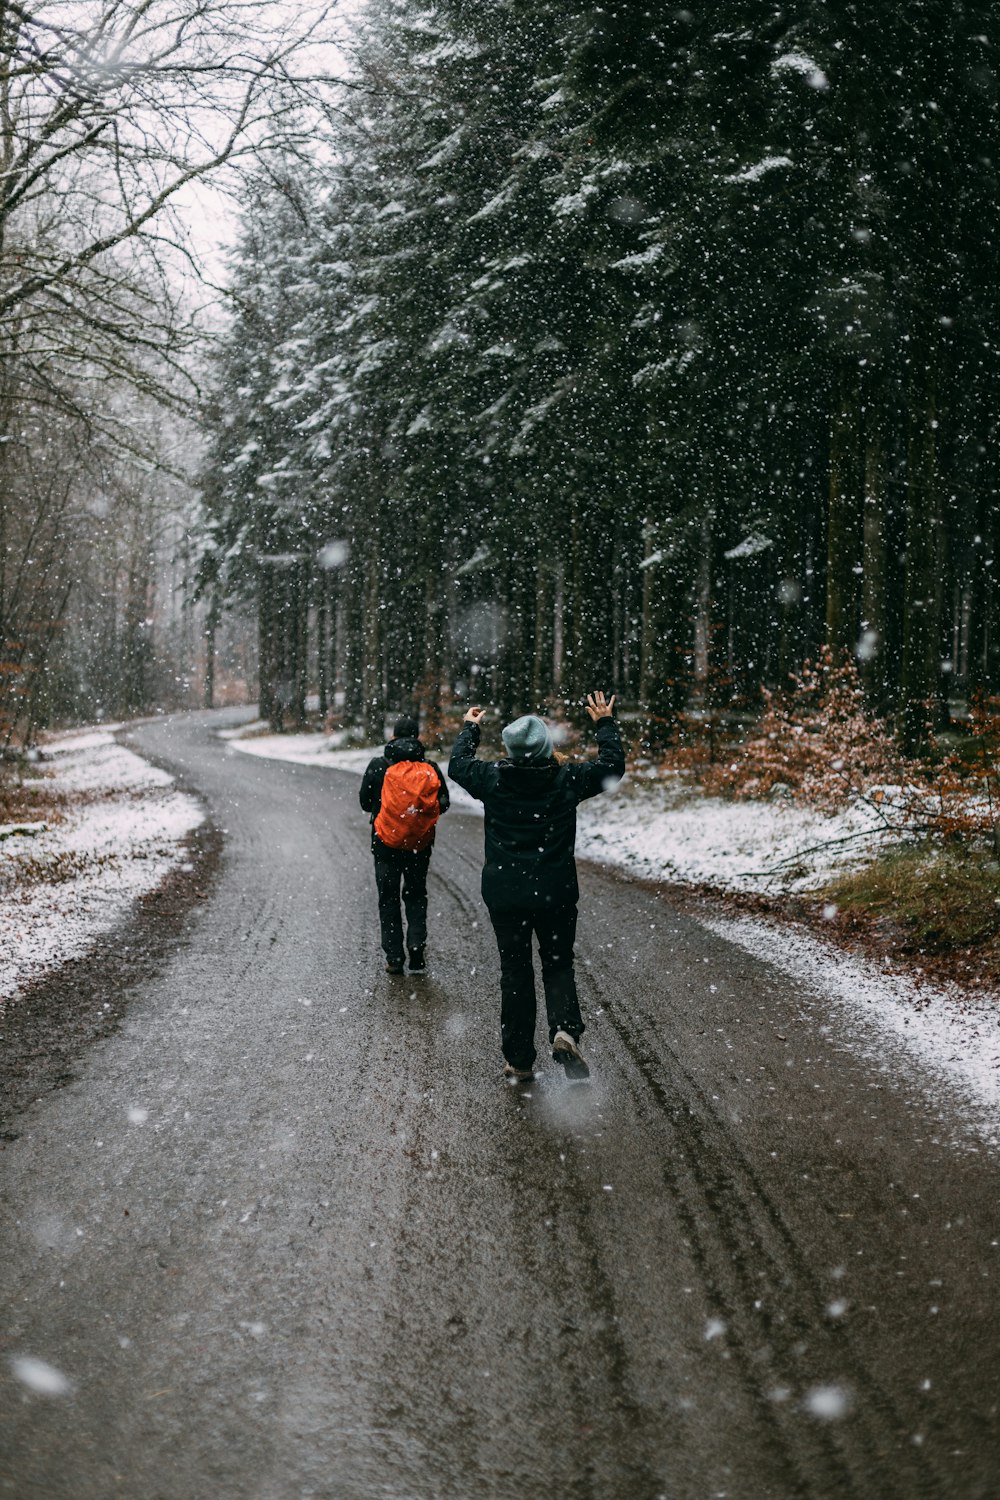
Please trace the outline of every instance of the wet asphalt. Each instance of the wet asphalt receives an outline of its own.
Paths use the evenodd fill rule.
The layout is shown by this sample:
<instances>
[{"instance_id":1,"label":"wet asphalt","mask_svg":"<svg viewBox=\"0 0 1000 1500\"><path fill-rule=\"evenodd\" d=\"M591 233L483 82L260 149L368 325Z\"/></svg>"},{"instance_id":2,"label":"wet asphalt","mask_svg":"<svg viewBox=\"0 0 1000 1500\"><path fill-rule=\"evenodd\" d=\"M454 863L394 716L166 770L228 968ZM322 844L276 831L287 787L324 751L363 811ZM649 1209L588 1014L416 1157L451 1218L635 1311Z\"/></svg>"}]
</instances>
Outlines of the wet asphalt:
<instances>
[{"instance_id":1,"label":"wet asphalt","mask_svg":"<svg viewBox=\"0 0 1000 1500\"><path fill-rule=\"evenodd\" d=\"M353 775L241 756L214 734L233 714L183 716L142 727L135 740L198 787L225 839L222 868L208 899L195 904L162 971L134 988L118 1032L90 1048L72 1083L25 1110L0 1159L3 1330L0 1366L0 1493L26 1500L498 1500L535 1494L586 1500L756 1500L760 1497L994 1497L1000 1494L1000 1173L995 1155L904 1075L853 1055L842 1019L805 988L714 936L652 891L593 868L583 871L578 970L593 1083L569 1085L542 1051L536 1082L512 1087L500 1078L496 951L478 892L482 822L452 811L442 824L431 868L430 974L394 980L382 972L366 824ZM45 1359L71 1382L61 1396L29 1391L11 1371L18 1357Z\"/></svg>"}]
</instances>

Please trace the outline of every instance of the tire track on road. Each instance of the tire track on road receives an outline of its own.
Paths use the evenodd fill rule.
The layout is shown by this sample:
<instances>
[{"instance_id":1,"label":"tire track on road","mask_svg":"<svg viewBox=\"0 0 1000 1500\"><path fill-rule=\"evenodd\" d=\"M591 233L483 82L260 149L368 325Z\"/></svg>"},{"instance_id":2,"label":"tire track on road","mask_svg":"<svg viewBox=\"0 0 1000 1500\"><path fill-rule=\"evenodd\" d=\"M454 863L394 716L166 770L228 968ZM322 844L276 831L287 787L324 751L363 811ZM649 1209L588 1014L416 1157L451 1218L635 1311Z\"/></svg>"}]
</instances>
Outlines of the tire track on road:
<instances>
[{"instance_id":1,"label":"tire track on road","mask_svg":"<svg viewBox=\"0 0 1000 1500\"><path fill-rule=\"evenodd\" d=\"M851 1347L848 1328L824 1323L823 1306L830 1299L755 1168L712 1106L712 1100L673 1047L658 1035L656 1055L640 1039L641 1020L604 998L604 1015L634 1066L633 1091L651 1099L668 1128L682 1167L662 1162L662 1181L683 1222L710 1302L719 1306L748 1388L756 1391L760 1411L796 1476L796 1495L824 1497L833 1492L912 1500L915 1495L941 1493L940 1480L925 1456L917 1457L907 1439L907 1427L894 1402ZM804 1416L793 1400L774 1401L773 1391L828 1387L836 1370L854 1396L853 1410L841 1421L827 1424ZM602 973L604 994L611 992L611 968L601 955L590 963ZM756 1355L761 1347L775 1352L765 1367ZM758 1328L747 1313L756 1310Z\"/></svg>"}]
</instances>

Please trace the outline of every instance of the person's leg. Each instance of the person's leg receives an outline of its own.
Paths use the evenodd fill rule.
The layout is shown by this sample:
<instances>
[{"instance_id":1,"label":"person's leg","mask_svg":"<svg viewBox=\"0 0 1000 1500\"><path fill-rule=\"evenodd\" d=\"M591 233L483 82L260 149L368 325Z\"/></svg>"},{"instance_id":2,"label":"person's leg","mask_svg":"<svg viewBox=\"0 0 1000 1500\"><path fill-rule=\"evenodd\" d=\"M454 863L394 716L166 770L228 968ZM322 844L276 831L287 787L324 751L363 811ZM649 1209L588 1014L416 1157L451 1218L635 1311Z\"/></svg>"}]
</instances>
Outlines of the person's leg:
<instances>
[{"instance_id":1,"label":"person's leg","mask_svg":"<svg viewBox=\"0 0 1000 1500\"><path fill-rule=\"evenodd\" d=\"M427 939L427 880L431 851L430 846L426 850L405 854L402 859L403 871L402 894L407 926L406 945L411 953L423 950Z\"/></svg>"},{"instance_id":2,"label":"person's leg","mask_svg":"<svg viewBox=\"0 0 1000 1500\"><path fill-rule=\"evenodd\" d=\"M501 1044L504 1057L514 1068L529 1069L537 1056L534 1041L536 1002L532 960L532 936L531 913L516 909L488 908L497 941L501 970Z\"/></svg>"},{"instance_id":3,"label":"person's leg","mask_svg":"<svg viewBox=\"0 0 1000 1500\"><path fill-rule=\"evenodd\" d=\"M394 852L388 849L377 848L374 859L381 933L381 943L387 962L402 964L404 957L402 919L400 904L400 880L402 873L400 862Z\"/></svg>"},{"instance_id":4,"label":"person's leg","mask_svg":"<svg viewBox=\"0 0 1000 1500\"><path fill-rule=\"evenodd\" d=\"M580 1010L574 974L574 950L577 920L577 906L573 904L534 914L534 927L538 936L550 1042L559 1030L565 1031L576 1041L585 1029Z\"/></svg>"}]
</instances>

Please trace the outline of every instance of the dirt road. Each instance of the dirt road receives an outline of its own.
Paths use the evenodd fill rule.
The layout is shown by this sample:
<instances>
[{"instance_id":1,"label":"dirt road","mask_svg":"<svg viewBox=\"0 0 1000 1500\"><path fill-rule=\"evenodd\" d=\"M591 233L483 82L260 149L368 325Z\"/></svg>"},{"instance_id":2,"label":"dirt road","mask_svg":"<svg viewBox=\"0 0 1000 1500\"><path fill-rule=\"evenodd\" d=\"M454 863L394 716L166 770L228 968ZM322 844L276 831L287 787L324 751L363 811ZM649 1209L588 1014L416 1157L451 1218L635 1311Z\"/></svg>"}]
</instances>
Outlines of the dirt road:
<instances>
[{"instance_id":1,"label":"dirt road","mask_svg":"<svg viewBox=\"0 0 1000 1500\"><path fill-rule=\"evenodd\" d=\"M212 893L192 909L161 972L134 986L118 1032L87 1051L74 1082L25 1110L0 1159L4 1355L0 1370L0 1492L28 1500L506 1500L532 1493L589 1500L984 1497L1000 1494L1000 1342L996 1322L1000 1179L997 1162L908 1079L856 1059L819 999L674 911L654 893L593 869L584 873L578 964L593 1084L569 1086L545 1056L535 1084L511 1088L499 1076L496 948L477 893L483 828L476 818L449 813L431 865L431 974L401 981L381 973L367 831L354 776L239 756L214 734L226 716L190 715L142 728L137 745L173 764L203 793L226 844ZM47 1361L69 1384L51 1395L25 1384L23 1358Z\"/></svg>"}]
</instances>

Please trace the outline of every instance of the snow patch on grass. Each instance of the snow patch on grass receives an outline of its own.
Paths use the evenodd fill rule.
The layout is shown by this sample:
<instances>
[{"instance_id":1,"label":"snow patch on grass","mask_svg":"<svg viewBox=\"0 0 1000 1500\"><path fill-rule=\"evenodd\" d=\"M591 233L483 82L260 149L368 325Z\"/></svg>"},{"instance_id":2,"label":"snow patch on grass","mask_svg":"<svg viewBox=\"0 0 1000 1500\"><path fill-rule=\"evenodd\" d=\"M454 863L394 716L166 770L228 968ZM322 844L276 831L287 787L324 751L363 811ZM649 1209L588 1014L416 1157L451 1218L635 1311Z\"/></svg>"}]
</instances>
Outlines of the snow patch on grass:
<instances>
[{"instance_id":1,"label":"snow patch on grass","mask_svg":"<svg viewBox=\"0 0 1000 1500\"><path fill-rule=\"evenodd\" d=\"M199 802L175 789L174 778L113 740L115 725L56 738L45 745L48 786L69 798L61 821L30 838L11 837L0 844L0 1007L28 983L82 955L127 916L136 900L156 887L185 858L181 840L204 820Z\"/></svg>"},{"instance_id":2,"label":"snow patch on grass","mask_svg":"<svg viewBox=\"0 0 1000 1500\"><path fill-rule=\"evenodd\" d=\"M675 777L629 778L613 793L581 805L578 812L577 855L621 868L641 878L712 886L722 891L769 893L804 890L822 885L836 873L857 864L866 846L866 835L876 829L873 814L861 806L833 816L793 803L734 801L694 793Z\"/></svg>"}]
</instances>

